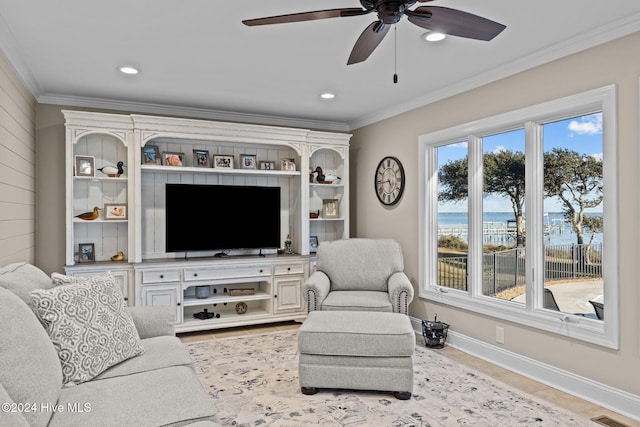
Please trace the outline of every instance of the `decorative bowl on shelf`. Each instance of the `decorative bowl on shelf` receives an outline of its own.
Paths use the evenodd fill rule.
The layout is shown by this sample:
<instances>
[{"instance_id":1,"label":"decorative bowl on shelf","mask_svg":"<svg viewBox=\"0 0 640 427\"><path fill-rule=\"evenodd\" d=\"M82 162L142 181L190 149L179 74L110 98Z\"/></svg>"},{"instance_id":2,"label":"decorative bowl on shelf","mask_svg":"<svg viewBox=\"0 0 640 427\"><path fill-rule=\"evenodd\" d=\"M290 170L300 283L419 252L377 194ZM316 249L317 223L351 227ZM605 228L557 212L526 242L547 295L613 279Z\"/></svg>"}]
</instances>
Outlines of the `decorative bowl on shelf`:
<instances>
[{"instance_id":1,"label":"decorative bowl on shelf","mask_svg":"<svg viewBox=\"0 0 640 427\"><path fill-rule=\"evenodd\" d=\"M238 314L244 314L246 313L248 308L247 304L243 302L240 302L236 304L235 309Z\"/></svg>"},{"instance_id":2,"label":"decorative bowl on shelf","mask_svg":"<svg viewBox=\"0 0 640 427\"><path fill-rule=\"evenodd\" d=\"M197 299L204 299L209 298L210 294L210 287L208 286L196 286L196 291L195 289Z\"/></svg>"}]
</instances>

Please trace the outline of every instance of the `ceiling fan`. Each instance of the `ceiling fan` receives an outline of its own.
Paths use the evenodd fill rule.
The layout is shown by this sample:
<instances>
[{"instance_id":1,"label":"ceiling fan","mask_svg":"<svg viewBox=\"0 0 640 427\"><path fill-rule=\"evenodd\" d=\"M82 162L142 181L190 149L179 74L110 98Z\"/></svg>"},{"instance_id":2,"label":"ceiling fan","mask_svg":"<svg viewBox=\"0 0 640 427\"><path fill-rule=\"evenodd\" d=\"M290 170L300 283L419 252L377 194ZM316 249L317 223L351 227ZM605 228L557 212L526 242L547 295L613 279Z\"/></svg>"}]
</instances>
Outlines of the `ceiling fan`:
<instances>
[{"instance_id":1,"label":"ceiling fan","mask_svg":"<svg viewBox=\"0 0 640 427\"><path fill-rule=\"evenodd\" d=\"M365 61L381 42L387 33L391 25L398 23L402 17L406 15L411 23L426 29L454 36L486 41L491 40L504 30L506 26L488 19L469 13L445 7L431 6L424 6L418 7L414 10L408 9L416 3L426 3L433 0L416 0L404 1L382 0L359 0L363 8L350 8L332 9L297 13L245 20L241 21L248 26L254 26L306 21L340 17L358 16L376 12L378 19L369 25L362 33L354 45L347 63L349 65Z\"/></svg>"}]
</instances>

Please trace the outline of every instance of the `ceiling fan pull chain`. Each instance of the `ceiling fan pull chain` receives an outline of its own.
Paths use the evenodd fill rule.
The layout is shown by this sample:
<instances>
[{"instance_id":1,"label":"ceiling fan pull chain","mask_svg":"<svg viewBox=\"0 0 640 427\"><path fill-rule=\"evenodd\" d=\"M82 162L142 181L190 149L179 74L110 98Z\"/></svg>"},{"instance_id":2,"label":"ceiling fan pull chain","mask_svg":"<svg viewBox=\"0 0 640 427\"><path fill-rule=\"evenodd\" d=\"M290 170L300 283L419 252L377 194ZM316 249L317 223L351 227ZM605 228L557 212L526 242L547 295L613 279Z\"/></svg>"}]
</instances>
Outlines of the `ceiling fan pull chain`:
<instances>
[{"instance_id":1,"label":"ceiling fan pull chain","mask_svg":"<svg viewBox=\"0 0 640 427\"><path fill-rule=\"evenodd\" d=\"M397 84L398 80L397 69L397 25L394 24L394 73L393 80L394 84Z\"/></svg>"}]
</instances>

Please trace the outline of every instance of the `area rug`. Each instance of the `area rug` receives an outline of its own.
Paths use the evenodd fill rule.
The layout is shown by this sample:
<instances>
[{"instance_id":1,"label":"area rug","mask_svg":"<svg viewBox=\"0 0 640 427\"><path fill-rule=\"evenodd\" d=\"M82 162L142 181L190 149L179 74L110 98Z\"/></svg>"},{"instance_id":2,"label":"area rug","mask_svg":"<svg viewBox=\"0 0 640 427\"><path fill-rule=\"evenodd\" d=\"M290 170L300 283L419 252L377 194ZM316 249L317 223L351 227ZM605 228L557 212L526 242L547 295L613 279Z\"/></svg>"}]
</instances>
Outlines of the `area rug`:
<instances>
[{"instance_id":1,"label":"area rug","mask_svg":"<svg viewBox=\"0 0 640 427\"><path fill-rule=\"evenodd\" d=\"M414 359L414 393L410 400L403 401L395 399L392 393L371 391L337 390L320 389L318 393L310 396L301 394L298 381L297 330L233 338L214 339L187 344L188 351L195 363L198 376L218 412L219 421L225 426L275 426L279 427L318 426L393 426L398 427L421 426L593 426L598 424L519 391L484 374L449 359L432 349L427 348L418 339Z\"/></svg>"}]
</instances>

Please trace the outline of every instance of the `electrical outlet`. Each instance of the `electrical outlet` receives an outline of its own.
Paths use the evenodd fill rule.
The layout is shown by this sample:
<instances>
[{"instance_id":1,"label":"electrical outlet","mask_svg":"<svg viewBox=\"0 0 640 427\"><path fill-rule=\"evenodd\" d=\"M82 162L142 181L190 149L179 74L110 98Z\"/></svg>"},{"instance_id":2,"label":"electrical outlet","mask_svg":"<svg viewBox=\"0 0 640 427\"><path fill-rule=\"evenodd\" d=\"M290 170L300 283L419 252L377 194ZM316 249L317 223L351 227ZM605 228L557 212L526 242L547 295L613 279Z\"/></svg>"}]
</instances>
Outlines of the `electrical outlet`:
<instances>
[{"instance_id":1,"label":"electrical outlet","mask_svg":"<svg viewBox=\"0 0 640 427\"><path fill-rule=\"evenodd\" d=\"M500 344L504 344L504 328L502 327L496 326L496 342Z\"/></svg>"}]
</instances>

